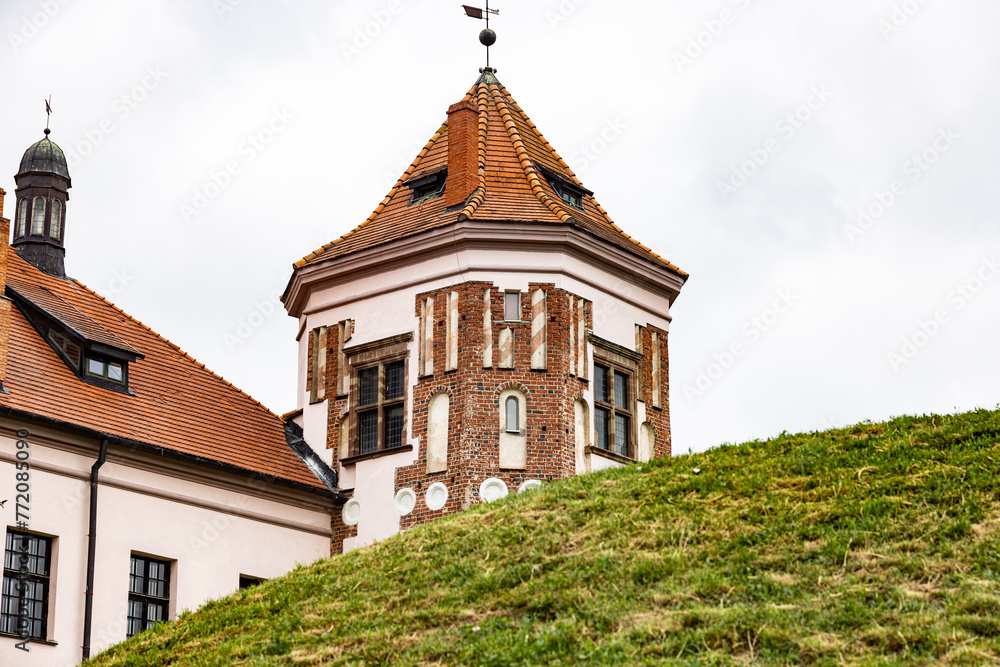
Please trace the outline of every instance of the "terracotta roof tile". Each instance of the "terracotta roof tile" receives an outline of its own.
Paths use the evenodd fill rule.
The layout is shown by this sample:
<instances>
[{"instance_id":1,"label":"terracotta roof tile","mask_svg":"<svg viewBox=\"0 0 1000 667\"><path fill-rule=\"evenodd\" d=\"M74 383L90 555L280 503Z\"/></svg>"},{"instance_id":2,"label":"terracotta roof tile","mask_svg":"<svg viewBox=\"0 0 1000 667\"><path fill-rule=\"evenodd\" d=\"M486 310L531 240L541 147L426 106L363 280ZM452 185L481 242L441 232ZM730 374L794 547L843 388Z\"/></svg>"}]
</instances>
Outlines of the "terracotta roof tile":
<instances>
[{"instance_id":1,"label":"terracotta roof tile","mask_svg":"<svg viewBox=\"0 0 1000 667\"><path fill-rule=\"evenodd\" d=\"M44 287L20 280L11 274L8 278L8 287L27 299L56 319L60 321L86 339L142 356L140 352L101 326L60 297Z\"/></svg>"},{"instance_id":2,"label":"terracotta roof tile","mask_svg":"<svg viewBox=\"0 0 1000 667\"><path fill-rule=\"evenodd\" d=\"M486 71L460 101L473 101L479 113L478 133L476 139L478 154L478 182L460 210L445 210L443 196L411 206L412 191L402 183L416 173L426 174L448 165L448 122L444 124L433 136L411 165L368 219L353 230L295 262L295 268L329 260L463 220L509 221L572 225L686 277L685 273L622 231L594 198L490 70ZM540 169L581 189L585 192L579 209L565 203Z\"/></svg>"},{"instance_id":3,"label":"terracotta roof tile","mask_svg":"<svg viewBox=\"0 0 1000 667\"><path fill-rule=\"evenodd\" d=\"M3 384L10 394L0 394L0 405L70 423L126 439L138 441L318 488L325 488L287 445L281 418L156 333L77 281L51 277L10 251L8 258L9 283L27 297L46 295L65 304L102 331L146 355L129 365L129 388L136 394L132 396L91 385L80 380L16 307L12 307L7 374Z\"/></svg>"}]
</instances>

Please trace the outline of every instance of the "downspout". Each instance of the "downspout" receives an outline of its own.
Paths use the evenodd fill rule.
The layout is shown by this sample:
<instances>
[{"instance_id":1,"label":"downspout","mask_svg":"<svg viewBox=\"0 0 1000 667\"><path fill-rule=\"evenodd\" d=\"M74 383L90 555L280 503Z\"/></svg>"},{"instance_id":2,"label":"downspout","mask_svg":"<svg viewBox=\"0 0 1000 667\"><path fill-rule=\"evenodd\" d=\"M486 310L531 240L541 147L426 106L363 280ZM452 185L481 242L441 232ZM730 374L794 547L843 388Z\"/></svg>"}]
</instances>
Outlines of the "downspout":
<instances>
[{"instance_id":1,"label":"downspout","mask_svg":"<svg viewBox=\"0 0 1000 667\"><path fill-rule=\"evenodd\" d=\"M93 614L93 593L95 570L96 542L97 534L98 484L99 469L105 464L109 439L104 438L101 443L99 455L91 470L89 526L88 543L87 578L85 601L82 655L84 661L90 657L90 649Z\"/></svg>"}]
</instances>

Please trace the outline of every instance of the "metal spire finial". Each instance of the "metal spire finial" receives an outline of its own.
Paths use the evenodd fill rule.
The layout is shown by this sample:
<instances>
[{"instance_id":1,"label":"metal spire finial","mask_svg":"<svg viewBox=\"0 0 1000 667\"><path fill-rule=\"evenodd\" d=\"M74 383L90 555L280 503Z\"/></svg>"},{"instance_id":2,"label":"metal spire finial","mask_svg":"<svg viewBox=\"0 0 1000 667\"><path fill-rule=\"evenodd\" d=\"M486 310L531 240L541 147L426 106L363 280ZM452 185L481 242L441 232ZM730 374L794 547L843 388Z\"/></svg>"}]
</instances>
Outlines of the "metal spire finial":
<instances>
[{"instance_id":1,"label":"metal spire finial","mask_svg":"<svg viewBox=\"0 0 1000 667\"><path fill-rule=\"evenodd\" d=\"M45 101L45 105L47 116L46 129L45 127L44 134L46 135L50 134L49 123L52 111L51 106L51 94L50 97Z\"/></svg>"},{"instance_id":2,"label":"metal spire finial","mask_svg":"<svg viewBox=\"0 0 1000 667\"><path fill-rule=\"evenodd\" d=\"M498 15L500 10L490 9L488 0L486 0L486 8L484 9L463 5L466 15L473 18L486 20L486 28L480 32L479 39L486 48L487 53L486 68L490 69L489 52L489 47L493 45L496 41L496 34L493 30L489 28L489 20L490 14Z\"/></svg>"}]
</instances>

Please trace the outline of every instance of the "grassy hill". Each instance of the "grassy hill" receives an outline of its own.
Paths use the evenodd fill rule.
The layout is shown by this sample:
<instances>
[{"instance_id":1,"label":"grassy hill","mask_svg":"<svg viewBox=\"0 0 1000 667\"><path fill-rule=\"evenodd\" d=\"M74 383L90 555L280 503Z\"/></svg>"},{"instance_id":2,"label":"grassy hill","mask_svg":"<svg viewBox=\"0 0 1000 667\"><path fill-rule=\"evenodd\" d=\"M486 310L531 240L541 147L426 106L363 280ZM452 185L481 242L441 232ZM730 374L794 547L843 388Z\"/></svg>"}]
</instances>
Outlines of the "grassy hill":
<instances>
[{"instance_id":1,"label":"grassy hill","mask_svg":"<svg viewBox=\"0 0 1000 667\"><path fill-rule=\"evenodd\" d=\"M206 606L118 645L89 665L395 665L778 664L1000 664L1000 411L980 411L952 416L909 417L826 432L790 435L563 481L425 526L369 548L327 560Z\"/></svg>"}]
</instances>

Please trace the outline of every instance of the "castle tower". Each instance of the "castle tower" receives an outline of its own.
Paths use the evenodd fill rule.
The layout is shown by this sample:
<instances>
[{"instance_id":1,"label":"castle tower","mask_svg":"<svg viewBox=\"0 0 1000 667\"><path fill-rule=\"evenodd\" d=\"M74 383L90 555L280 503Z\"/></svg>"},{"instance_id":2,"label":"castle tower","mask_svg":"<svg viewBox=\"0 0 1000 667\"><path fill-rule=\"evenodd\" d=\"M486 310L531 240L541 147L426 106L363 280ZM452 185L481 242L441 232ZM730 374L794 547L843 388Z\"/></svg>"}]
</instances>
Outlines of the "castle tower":
<instances>
[{"instance_id":1,"label":"castle tower","mask_svg":"<svg viewBox=\"0 0 1000 667\"><path fill-rule=\"evenodd\" d=\"M561 478L671 454L667 349L670 309L688 275L621 231L487 67L466 94L449 108L444 122L371 216L354 230L297 261L283 300L289 313L300 321L300 421L309 443L327 443L321 454L340 474L340 486L350 499L334 520L334 552L354 548L448 513Z\"/></svg>"},{"instance_id":2,"label":"castle tower","mask_svg":"<svg viewBox=\"0 0 1000 667\"><path fill-rule=\"evenodd\" d=\"M17 187L15 192L16 202L13 246L19 255L50 275L65 278L64 258L65 254L64 245L66 210L71 182L66 159L62 149L48 138L50 130L45 128L45 137L28 148L22 158L15 180Z\"/></svg>"}]
</instances>

